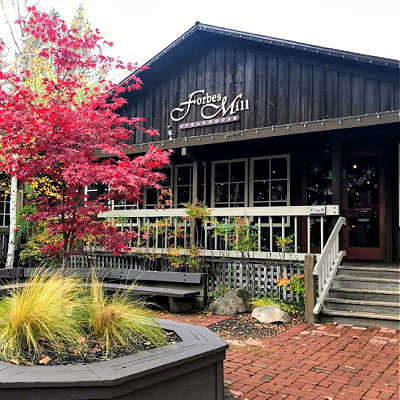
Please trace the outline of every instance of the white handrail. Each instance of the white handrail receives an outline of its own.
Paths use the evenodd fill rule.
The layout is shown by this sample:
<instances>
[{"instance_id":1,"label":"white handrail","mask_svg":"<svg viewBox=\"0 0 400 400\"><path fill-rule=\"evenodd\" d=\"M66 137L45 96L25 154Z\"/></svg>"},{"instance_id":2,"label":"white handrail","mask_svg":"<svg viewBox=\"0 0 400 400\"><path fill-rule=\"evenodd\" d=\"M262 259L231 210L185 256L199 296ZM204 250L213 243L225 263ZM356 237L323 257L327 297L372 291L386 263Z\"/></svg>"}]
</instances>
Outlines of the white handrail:
<instances>
[{"instance_id":1,"label":"white handrail","mask_svg":"<svg viewBox=\"0 0 400 400\"><path fill-rule=\"evenodd\" d=\"M194 225L189 222L190 217L186 208L148 209L142 209L112 210L100 215L104 218L115 219L117 224L122 230L127 229L133 230L142 234L143 238L137 237L130 245L130 252L139 254L146 253L166 254L176 251L183 255L188 255L192 250L190 242L196 241L196 250L199 256L241 258L246 254L246 258L265 259L280 259L284 258L303 261L306 253L315 252L318 260L320 251L316 246L320 243L322 252L327 218L339 216L339 205L324 205L322 206L292 206L212 208L207 211L207 218ZM224 230L229 230L233 220L238 217L242 218L248 226L247 237L251 236L246 252L240 251L231 246L227 233L223 234ZM287 252L280 250L277 244L277 238L285 239L290 236L291 249ZM313 230L316 234L320 233L319 242L317 237L311 235L312 227L321 226ZM313 215L316 210L324 214Z\"/></svg>"},{"instance_id":2,"label":"white handrail","mask_svg":"<svg viewBox=\"0 0 400 400\"><path fill-rule=\"evenodd\" d=\"M275 207L249 207L215 208L210 208L210 216L221 217L228 216L246 216L250 217L255 216L311 216L310 206L279 206ZM100 215L100 216L105 218L114 217L116 218L121 217L133 218L142 217L153 217L157 218L172 217L180 217L187 216L186 209L184 208L166 208L164 209L142 209L120 210L111 210ZM324 216L335 216L339 215L339 206L335 205L326 205Z\"/></svg>"},{"instance_id":3,"label":"white handrail","mask_svg":"<svg viewBox=\"0 0 400 400\"><path fill-rule=\"evenodd\" d=\"M334 279L337 269L345 255L345 251L339 249L339 234L341 229L346 223L346 217L339 217L330 235L330 236L323 249L317 263L314 268L313 274L318 276L318 293L317 302L313 310L314 314L318 314L320 311Z\"/></svg>"}]
</instances>

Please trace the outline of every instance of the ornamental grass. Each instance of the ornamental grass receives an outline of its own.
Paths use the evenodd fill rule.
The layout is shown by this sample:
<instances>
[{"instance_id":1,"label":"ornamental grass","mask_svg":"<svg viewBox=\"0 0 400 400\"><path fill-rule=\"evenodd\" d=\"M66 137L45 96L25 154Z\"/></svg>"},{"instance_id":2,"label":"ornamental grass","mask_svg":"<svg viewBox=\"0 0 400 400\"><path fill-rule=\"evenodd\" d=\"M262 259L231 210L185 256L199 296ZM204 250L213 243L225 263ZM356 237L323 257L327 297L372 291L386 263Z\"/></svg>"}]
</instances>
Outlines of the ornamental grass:
<instances>
[{"instance_id":1,"label":"ornamental grass","mask_svg":"<svg viewBox=\"0 0 400 400\"><path fill-rule=\"evenodd\" d=\"M78 322L82 289L78 284L79 280L73 277L65 277L58 273L50 274L43 270L39 270L23 286L9 289L9 295L4 297L0 301L0 354L3 359L13 358L25 352L33 353L34 356L40 357L41 349L44 345L51 347L56 351L66 344L73 345L82 334L82 330Z\"/></svg>"},{"instance_id":2,"label":"ornamental grass","mask_svg":"<svg viewBox=\"0 0 400 400\"><path fill-rule=\"evenodd\" d=\"M167 340L164 332L154 319L151 311L147 309L143 301L133 298L132 289L122 292L117 292L107 298L103 290L103 285L94 275L88 286L80 279L49 270L40 269L22 286L11 287L7 296L0 299L0 359L17 362L21 361L28 364L36 363L50 353L52 358L66 362L79 358L79 362L88 362L87 354L91 359L94 347L102 352L95 360L107 358L110 350L119 350L113 354L125 354L166 344Z\"/></svg>"},{"instance_id":3,"label":"ornamental grass","mask_svg":"<svg viewBox=\"0 0 400 400\"><path fill-rule=\"evenodd\" d=\"M140 300L132 298L133 285L129 290L115 292L112 296L108 297L104 294L103 283L93 276L90 286L90 294L87 301L88 321L88 328L98 340L103 349L108 353L111 347L116 346L126 347L128 348L144 341L156 346L159 346L167 343L165 334L152 315L151 311L147 309L144 302Z\"/></svg>"}]
</instances>

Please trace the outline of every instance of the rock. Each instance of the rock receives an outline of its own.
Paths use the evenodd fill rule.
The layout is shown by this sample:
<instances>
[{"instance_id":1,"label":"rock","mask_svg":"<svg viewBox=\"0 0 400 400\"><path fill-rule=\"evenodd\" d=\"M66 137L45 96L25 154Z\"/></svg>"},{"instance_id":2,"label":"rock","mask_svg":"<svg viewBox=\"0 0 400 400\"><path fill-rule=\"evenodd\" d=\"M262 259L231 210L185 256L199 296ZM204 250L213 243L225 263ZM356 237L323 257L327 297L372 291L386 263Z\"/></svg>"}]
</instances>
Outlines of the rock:
<instances>
[{"instance_id":1,"label":"rock","mask_svg":"<svg viewBox=\"0 0 400 400\"><path fill-rule=\"evenodd\" d=\"M289 314L282 310L279 305L268 305L270 306L258 307L254 308L252 312L252 317L263 323L282 322L284 323L289 322L290 319Z\"/></svg>"},{"instance_id":2,"label":"rock","mask_svg":"<svg viewBox=\"0 0 400 400\"><path fill-rule=\"evenodd\" d=\"M233 315L239 313L243 313L249 310L248 302L251 297L248 292L243 289L232 289L224 295L217 299L210 305L209 310L212 313L218 315Z\"/></svg>"}]
</instances>

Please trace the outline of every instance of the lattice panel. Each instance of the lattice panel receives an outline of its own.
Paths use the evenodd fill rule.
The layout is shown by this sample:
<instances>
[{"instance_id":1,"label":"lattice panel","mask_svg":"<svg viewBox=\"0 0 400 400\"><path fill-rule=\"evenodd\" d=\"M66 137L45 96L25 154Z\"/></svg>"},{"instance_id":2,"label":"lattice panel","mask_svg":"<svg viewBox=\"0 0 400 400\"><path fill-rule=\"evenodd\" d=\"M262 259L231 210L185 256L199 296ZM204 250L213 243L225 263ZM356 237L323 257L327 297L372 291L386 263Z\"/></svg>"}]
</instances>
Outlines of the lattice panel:
<instances>
[{"instance_id":1,"label":"lattice panel","mask_svg":"<svg viewBox=\"0 0 400 400\"><path fill-rule=\"evenodd\" d=\"M288 286L279 288L277 284L278 277L291 277L296 274L301 274L302 272L300 265L286 264L281 263L277 264L245 264L238 262L229 262L219 261L217 262L209 262L203 270L208 273L208 288L209 292L215 291L217 287L223 285L229 288L244 288L252 292L257 296L272 296L277 295L279 290L281 295L285 299L293 299L293 295ZM71 266L76 268L80 267L117 268L121 268L160 271L172 271L177 270L170 266L167 260L160 258L155 259L147 258L140 258L132 256L124 255L117 256L99 253L88 255L75 255L71 257ZM189 270L192 272L199 272L192 269Z\"/></svg>"}]
</instances>

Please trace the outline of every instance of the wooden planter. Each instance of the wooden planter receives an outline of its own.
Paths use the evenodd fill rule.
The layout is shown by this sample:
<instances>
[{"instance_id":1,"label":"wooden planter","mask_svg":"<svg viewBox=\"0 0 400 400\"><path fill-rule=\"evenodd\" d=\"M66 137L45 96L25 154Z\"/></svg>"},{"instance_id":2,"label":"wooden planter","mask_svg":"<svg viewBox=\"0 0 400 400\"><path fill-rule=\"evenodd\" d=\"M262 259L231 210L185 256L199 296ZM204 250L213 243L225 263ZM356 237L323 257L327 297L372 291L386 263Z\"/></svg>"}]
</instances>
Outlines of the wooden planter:
<instances>
[{"instance_id":1,"label":"wooden planter","mask_svg":"<svg viewBox=\"0 0 400 400\"><path fill-rule=\"evenodd\" d=\"M175 331L182 340L182 342L106 361L82 365L52 366L18 366L10 363L0 362L0 400L17 400L38 399L45 400L76 400L111 399L126 400L130 399L141 400L215 400L223 400L223 362L228 344L207 328L164 320L157 320L163 328Z\"/></svg>"}]
</instances>

